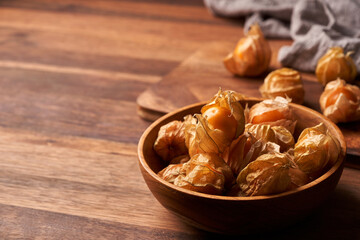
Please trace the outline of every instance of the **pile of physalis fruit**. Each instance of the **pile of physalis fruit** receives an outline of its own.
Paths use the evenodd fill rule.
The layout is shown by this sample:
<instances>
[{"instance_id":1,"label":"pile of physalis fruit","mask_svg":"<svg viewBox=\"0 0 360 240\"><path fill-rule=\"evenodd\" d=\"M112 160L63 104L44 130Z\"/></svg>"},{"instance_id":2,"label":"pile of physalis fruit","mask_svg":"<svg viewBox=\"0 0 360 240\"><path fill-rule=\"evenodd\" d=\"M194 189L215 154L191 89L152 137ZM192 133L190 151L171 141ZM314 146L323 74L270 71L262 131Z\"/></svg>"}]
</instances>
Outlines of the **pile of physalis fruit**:
<instances>
[{"instance_id":1,"label":"pile of physalis fruit","mask_svg":"<svg viewBox=\"0 0 360 240\"><path fill-rule=\"evenodd\" d=\"M250 107L240 105L241 95L232 91L219 91L210 102L202 107L200 113L185 116L183 121L172 121L161 127L154 145L154 149L158 156L167 164L158 174L161 178L179 187L202 193L231 196L248 196L269 195L288 191L306 184L320 176L334 165L340 153L340 146L338 141L327 129L323 123L304 129L296 140L293 136L297 121L287 98L280 97L265 100Z\"/></svg>"},{"instance_id":2,"label":"pile of physalis fruit","mask_svg":"<svg viewBox=\"0 0 360 240\"><path fill-rule=\"evenodd\" d=\"M345 53L343 47L335 46L330 48L318 61L315 72L317 80L325 87L319 99L322 114L335 123L343 123L356 121L360 120L360 88L354 82L357 75L357 68L351 56L354 52L352 50ZM268 70L272 53L269 44L265 38L259 26L256 24L250 28L245 37L241 38L232 52L226 56L223 61L224 65L229 72L240 77L255 77L265 73ZM273 71L268 74L265 79L259 90L263 98L273 98L280 96L287 98L291 98L293 103L302 104L304 101L305 92L300 73L294 69L288 68L281 68Z\"/></svg>"}]
</instances>

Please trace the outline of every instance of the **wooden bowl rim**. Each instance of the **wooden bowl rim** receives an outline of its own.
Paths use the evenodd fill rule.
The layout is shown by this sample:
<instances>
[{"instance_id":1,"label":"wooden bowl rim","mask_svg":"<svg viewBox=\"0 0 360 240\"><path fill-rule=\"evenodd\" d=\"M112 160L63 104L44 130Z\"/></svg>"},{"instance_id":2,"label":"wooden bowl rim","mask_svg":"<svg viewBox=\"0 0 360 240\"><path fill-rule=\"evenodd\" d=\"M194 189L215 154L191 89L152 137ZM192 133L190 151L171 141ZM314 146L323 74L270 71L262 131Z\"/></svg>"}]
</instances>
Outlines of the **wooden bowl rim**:
<instances>
[{"instance_id":1,"label":"wooden bowl rim","mask_svg":"<svg viewBox=\"0 0 360 240\"><path fill-rule=\"evenodd\" d=\"M141 165L150 176L159 183L166 185L166 186L182 193L202 198L215 199L213 200L235 201L239 200L244 201L251 201L271 199L283 197L311 188L321 182L330 177L337 169L341 167L345 159L346 151L346 143L343 135L341 131L337 125L320 113L314 110L304 106L294 103L290 103L291 106L314 114L323 119L331 125L339 135L339 139L341 151L337 161L329 170L319 177L305 185L292 190L281 193L271 195L261 196L248 196L240 197L234 196L214 195L203 193L197 192L179 187L173 184L166 181L158 176L150 167L147 163L143 154L143 148L145 140L150 132L161 122L172 116L177 114L183 111L198 107L207 103L206 101L188 105L183 107L169 113L161 117L155 121L145 130L140 139L138 145L138 155L139 161ZM255 101L259 102L265 99L260 98L256 98L246 97L241 101Z\"/></svg>"}]
</instances>

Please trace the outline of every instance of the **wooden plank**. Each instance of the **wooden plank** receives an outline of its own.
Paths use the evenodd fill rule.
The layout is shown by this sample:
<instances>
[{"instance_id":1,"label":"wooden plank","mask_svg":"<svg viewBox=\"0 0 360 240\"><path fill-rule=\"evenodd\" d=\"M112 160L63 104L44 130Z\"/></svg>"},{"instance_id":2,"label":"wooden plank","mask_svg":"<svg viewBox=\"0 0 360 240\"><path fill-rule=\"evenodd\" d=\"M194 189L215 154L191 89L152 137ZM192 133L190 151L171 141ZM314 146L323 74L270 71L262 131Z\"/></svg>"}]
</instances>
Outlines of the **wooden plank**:
<instances>
[{"instance_id":1,"label":"wooden plank","mask_svg":"<svg viewBox=\"0 0 360 240\"><path fill-rule=\"evenodd\" d=\"M110 1L98 0L88 1L80 0L75 2L71 0L57 1L36 0L32 1L23 1L5 0L0 2L0 6L21 9L29 9L53 12L63 12L94 15L119 16L125 16L131 18L140 18L145 20L152 19L167 21L199 22L213 24L221 24L225 25L224 19L213 18L210 14L203 14L205 9L202 4L196 1L191 1L198 4L189 6L185 1L174 1L170 2L152 1Z\"/></svg>"},{"instance_id":2,"label":"wooden plank","mask_svg":"<svg viewBox=\"0 0 360 240\"><path fill-rule=\"evenodd\" d=\"M122 80L117 82L111 79L68 74L59 74L40 71L0 68L0 112L0 126L11 128L34 130L46 133L53 133L65 135L84 136L92 138L109 139L116 141L120 141L136 143L144 130L149 124L136 117L136 106L134 102L138 94L149 86L149 83Z\"/></svg>"},{"instance_id":3,"label":"wooden plank","mask_svg":"<svg viewBox=\"0 0 360 240\"><path fill-rule=\"evenodd\" d=\"M0 220L0 239L23 239L25 235L27 239L75 239L79 240L84 239L88 240L93 239L142 239L146 240L157 239L197 239L202 236L208 235L191 228L189 233L167 229L156 228L156 226L150 227L146 227L122 223L107 221L96 219L51 212L51 211L36 210L27 208L11 206L0 204L0 213L2 217ZM178 221L179 226L185 229L190 228Z\"/></svg>"},{"instance_id":4,"label":"wooden plank","mask_svg":"<svg viewBox=\"0 0 360 240\"><path fill-rule=\"evenodd\" d=\"M152 77L157 76L162 76L166 74L171 70L178 65L178 61L170 61L154 59L144 59L127 56L117 55L105 55L97 53L89 54L84 52L80 52L76 55L71 53L70 51L58 49L38 47L33 48L28 46L18 47L22 41L26 41L27 36L26 35L20 35L10 43L5 45L9 45L9 47L2 48L0 51L0 61L23 62L38 63L44 65L54 65L66 67L107 71L114 72L128 73L132 74L139 73ZM4 35L6 35L5 31L1 31ZM16 48L16 53L12 50ZM10 35L15 32L11 31ZM11 40L12 36L7 39Z\"/></svg>"},{"instance_id":5,"label":"wooden plank","mask_svg":"<svg viewBox=\"0 0 360 240\"><path fill-rule=\"evenodd\" d=\"M181 61L206 41L218 39L237 39L242 33L238 27L226 25L213 26L208 24L179 22L171 22L156 20L152 20L144 21L140 19L124 17L79 15L63 12L55 13L51 13L35 10L26 10L19 12L18 10L10 8L0 8L0 24L2 33L0 40L4 44L4 48L12 49L23 48L30 50L39 48L44 49L57 49L61 51L71 51L90 54L114 55L129 56L141 59L160 59L170 61Z\"/></svg>"},{"instance_id":6,"label":"wooden plank","mask_svg":"<svg viewBox=\"0 0 360 240\"><path fill-rule=\"evenodd\" d=\"M125 79L135 81L149 83L153 83L157 82L162 78L159 76L155 76L146 74L122 72L108 70L96 69L92 69L80 67L76 67L72 64L71 66L62 66L45 64L37 63L33 63L18 61L0 60L0 68L14 69L23 70L28 70L45 72L49 72L61 74L70 74L90 76L100 78L110 79L117 80Z\"/></svg>"},{"instance_id":7,"label":"wooden plank","mask_svg":"<svg viewBox=\"0 0 360 240\"><path fill-rule=\"evenodd\" d=\"M31 61L38 61L43 63L50 60L55 61L67 61L69 58L78 65L81 60L83 64L90 63L94 64L94 58L99 60L97 64L101 64L102 60L108 60L106 68L113 67L118 67L118 72L124 69L131 69L139 71L139 68L144 67L144 72L150 64L149 61L154 61L154 66L169 63L167 70L172 69L177 62L179 57L182 58L186 56L178 50L169 50L168 54L172 54L173 59L165 59L164 54L159 56L153 54L153 50L160 50L167 40L154 36L153 41L146 44L135 44L131 42L131 38L151 38L144 34L134 34L133 36L121 37L113 36L105 33L92 36L92 33L84 33L80 31L76 34L71 34L67 31L42 29L41 30L33 29L27 24L22 25L13 22L9 24L0 23L0 26L4 26L0 30L0 41L4 45L1 52L3 60L19 60L22 55L24 60ZM180 46L178 47L184 51L189 53L189 50ZM77 51L77 55L70 54ZM13 49L17 49L16 54L14 53ZM67 63L72 65L72 62Z\"/></svg>"},{"instance_id":8,"label":"wooden plank","mask_svg":"<svg viewBox=\"0 0 360 240\"><path fill-rule=\"evenodd\" d=\"M45 98L54 98L53 102L60 101L60 96L69 98L68 101L71 101L72 96L75 95L73 98L75 103L76 97L80 102L82 97L85 103L91 98L96 99L121 100L130 102L136 99L137 95L151 85L149 82L129 80L125 78L114 79L103 76L88 76L90 75L80 73L76 74L65 72L60 68L56 69L62 73L49 71L46 67L44 70L9 68L4 68L0 67L0 92L4 95L1 97L7 97L15 98L13 104L22 99L17 97L21 97L25 98L27 94L31 96L33 94L36 101L41 101L41 99L36 99L36 94L43 94ZM115 102L114 101L113 105L121 105ZM23 79L25 75L27 78Z\"/></svg>"},{"instance_id":9,"label":"wooden plank","mask_svg":"<svg viewBox=\"0 0 360 240\"><path fill-rule=\"evenodd\" d=\"M58 144L59 140L72 146L71 138L60 139L55 137L48 137L46 141L42 135L36 137L32 134L26 135L18 132L14 135L2 131L1 146L0 150L2 157L0 175L1 203L10 203L17 206L25 206L33 208L110 220L129 223L129 218L135 224L140 224L144 215L148 216L146 226L153 226L157 224L168 227L170 219L162 215L167 211L158 204L154 204L154 198L150 196L147 188L142 179L137 166L136 156L132 156L136 151L131 152L130 156L119 153L122 144L110 143L110 153L103 153L105 148L97 146L103 152L87 151L91 146L96 145L95 141L79 141L75 139L76 145L82 145L83 150ZM142 199L142 204L148 208L134 208L134 204L138 199ZM119 150L112 150L116 145ZM160 224L157 219L164 219ZM86 147L87 142L92 144Z\"/></svg>"}]
</instances>

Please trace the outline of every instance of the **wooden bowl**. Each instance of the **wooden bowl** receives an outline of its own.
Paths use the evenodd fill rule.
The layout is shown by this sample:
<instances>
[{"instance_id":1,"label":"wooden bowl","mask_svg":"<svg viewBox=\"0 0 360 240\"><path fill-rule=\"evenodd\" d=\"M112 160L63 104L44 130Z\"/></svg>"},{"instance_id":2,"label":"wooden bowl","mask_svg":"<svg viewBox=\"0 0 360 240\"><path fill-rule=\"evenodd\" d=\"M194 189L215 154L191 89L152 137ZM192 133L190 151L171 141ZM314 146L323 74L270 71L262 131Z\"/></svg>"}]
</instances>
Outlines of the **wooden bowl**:
<instances>
[{"instance_id":1,"label":"wooden bowl","mask_svg":"<svg viewBox=\"0 0 360 240\"><path fill-rule=\"evenodd\" d=\"M295 138L305 128L314 126L322 122L326 125L330 132L339 140L341 147L341 152L337 161L332 168L315 180L294 190L269 196L240 197L218 196L200 193L178 187L161 179L157 174L165 166L163 162L154 152L153 145L160 127L173 120L183 120L184 115L198 113L205 103L200 103L185 107L164 116L156 121L143 133L138 146L139 165L144 179L152 193L161 204L171 212L177 215L187 223L207 231L230 234L246 234L280 228L292 224L306 216L322 203L335 188L342 173L346 151L346 146L343 135L336 125L319 113L303 106L295 104L290 104L298 120L295 132ZM248 103L250 107L261 100L250 98L240 102L243 106Z\"/></svg>"}]
</instances>

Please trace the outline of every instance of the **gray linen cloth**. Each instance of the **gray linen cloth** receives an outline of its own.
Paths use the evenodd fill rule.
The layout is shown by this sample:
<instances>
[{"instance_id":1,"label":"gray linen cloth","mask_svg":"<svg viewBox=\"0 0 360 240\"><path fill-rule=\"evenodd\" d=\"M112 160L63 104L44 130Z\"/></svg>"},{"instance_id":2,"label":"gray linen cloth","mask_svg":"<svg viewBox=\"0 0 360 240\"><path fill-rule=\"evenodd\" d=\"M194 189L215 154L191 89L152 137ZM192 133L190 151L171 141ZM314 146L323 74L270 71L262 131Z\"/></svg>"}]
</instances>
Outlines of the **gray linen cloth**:
<instances>
[{"instance_id":1,"label":"gray linen cloth","mask_svg":"<svg viewBox=\"0 0 360 240\"><path fill-rule=\"evenodd\" d=\"M303 71L314 72L319 58L324 55L329 48L335 46L339 46L344 48L345 52L352 51L352 57L357 67L357 71L360 72L360 0L204 0L204 3L213 14L224 17L247 17L244 28L246 32L249 27L256 22L259 24L265 36L269 38L292 38L294 41L292 45L282 47L279 51L278 60L282 65L294 68Z\"/></svg>"}]
</instances>

